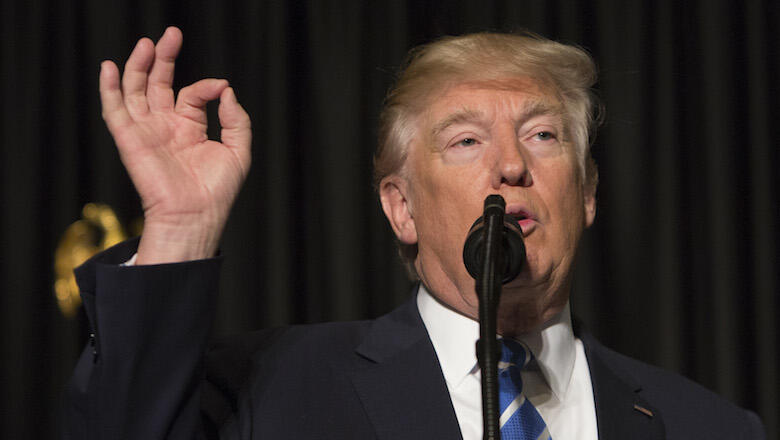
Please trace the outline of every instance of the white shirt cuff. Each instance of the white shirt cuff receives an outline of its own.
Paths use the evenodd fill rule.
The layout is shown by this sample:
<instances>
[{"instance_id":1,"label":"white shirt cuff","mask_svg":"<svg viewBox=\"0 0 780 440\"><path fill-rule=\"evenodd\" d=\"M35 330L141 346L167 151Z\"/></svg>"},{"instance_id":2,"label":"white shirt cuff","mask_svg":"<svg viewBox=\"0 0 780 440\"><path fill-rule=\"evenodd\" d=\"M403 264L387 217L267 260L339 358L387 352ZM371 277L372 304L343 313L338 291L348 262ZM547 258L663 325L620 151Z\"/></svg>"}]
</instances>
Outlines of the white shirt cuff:
<instances>
[{"instance_id":1,"label":"white shirt cuff","mask_svg":"<svg viewBox=\"0 0 780 440\"><path fill-rule=\"evenodd\" d=\"M137 253L135 253L130 259L119 265L122 266L134 266L137 258Z\"/></svg>"}]
</instances>

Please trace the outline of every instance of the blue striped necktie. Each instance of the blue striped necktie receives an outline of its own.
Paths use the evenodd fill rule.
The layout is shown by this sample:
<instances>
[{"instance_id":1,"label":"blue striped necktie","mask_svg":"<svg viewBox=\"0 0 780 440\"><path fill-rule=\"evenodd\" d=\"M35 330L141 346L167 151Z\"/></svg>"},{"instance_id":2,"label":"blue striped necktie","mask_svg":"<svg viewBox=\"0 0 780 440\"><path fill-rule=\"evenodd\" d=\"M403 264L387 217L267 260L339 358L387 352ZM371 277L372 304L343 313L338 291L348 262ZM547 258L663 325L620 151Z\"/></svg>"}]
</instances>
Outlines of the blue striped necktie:
<instances>
[{"instance_id":1,"label":"blue striped necktie","mask_svg":"<svg viewBox=\"0 0 780 440\"><path fill-rule=\"evenodd\" d=\"M520 372L531 360L533 356L528 348L516 341L509 339L502 339L502 355L498 366L499 370L499 406L501 411L500 420L501 437L505 440L552 440L544 421L532 403L526 399L522 391L523 386Z\"/></svg>"}]
</instances>

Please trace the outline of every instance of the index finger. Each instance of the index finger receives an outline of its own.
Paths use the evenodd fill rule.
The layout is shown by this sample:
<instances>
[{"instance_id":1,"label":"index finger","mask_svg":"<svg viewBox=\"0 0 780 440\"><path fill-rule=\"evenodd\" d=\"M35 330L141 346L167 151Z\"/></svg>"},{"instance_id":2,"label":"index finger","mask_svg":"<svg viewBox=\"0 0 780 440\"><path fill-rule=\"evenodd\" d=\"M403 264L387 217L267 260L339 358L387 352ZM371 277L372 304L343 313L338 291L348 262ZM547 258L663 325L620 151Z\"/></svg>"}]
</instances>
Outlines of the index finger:
<instances>
[{"instance_id":1,"label":"index finger","mask_svg":"<svg viewBox=\"0 0 780 440\"><path fill-rule=\"evenodd\" d=\"M112 134L115 130L128 125L133 122L125 106L122 93L119 82L119 72L117 66L111 61L102 61L99 78L99 87L102 112L103 118Z\"/></svg>"}]
</instances>

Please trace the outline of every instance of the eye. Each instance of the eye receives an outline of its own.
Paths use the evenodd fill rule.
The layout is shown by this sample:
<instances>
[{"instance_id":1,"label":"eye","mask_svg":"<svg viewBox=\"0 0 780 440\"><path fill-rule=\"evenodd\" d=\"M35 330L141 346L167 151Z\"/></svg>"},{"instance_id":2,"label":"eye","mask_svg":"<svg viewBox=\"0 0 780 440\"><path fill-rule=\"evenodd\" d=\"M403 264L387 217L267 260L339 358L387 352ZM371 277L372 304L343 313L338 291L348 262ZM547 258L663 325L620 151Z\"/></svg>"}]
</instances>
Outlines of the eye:
<instances>
[{"instance_id":1,"label":"eye","mask_svg":"<svg viewBox=\"0 0 780 440\"><path fill-rule=\"evenodd\" d=\"M456 143L455 145L458 146L468 147L476 145L477 143L476 139L472 138L464 138Z\"/></svg>"},{"instance_id":2,"label":"eye","mask_svg":"<svg viewBox=\"0 0 780 440\"><path fill-rule=\"evenodd\" d=\"M542 141L546 141L555 139L555 135L551 132L547 131L541 131L534 134L534 137L538 140Z\"/></svg>"}]
</instances>

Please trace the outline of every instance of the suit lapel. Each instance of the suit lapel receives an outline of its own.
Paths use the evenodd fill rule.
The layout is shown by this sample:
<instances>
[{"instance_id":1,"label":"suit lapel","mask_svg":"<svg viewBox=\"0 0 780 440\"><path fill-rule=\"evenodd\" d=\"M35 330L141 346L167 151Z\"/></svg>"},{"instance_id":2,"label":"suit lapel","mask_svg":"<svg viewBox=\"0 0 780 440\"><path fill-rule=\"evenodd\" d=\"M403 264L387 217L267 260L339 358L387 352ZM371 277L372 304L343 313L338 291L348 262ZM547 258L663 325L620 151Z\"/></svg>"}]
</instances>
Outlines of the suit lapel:
<instances>
[{"instance_id":1,"label":"suit lapel","mask_svg":"<svg viewBox=\"0 0 780 440\"><path fill-rule=\"evenodd\" d=\"M606 361L605 356L607 350L588 334L579 336L584 345L592 382L596 409L599 439L604 440L632 439L637 440L648 439L661 440L665 439L665 429L659 412L640 396L642 387L631 375L616 368L614 364Z\"/></svg>"},{"instance_id":2,"label":"suit lapel","mask_svg":"<svg viewBox=\"0 0 780 440\"><path fill-rule=\"evenodd\" d=\"M416 306L416 296L398 309L376 320L362 343L356 350L361 360L350 374L351 380L379 439L425 439L436 438L461 439L461 433L438 360ZM612 354L589 334L576 331L584 345L593 387L599 436L599 440L664 440L666 436L661 414L641 396L642 386L629 374L610 361Z\"/></svg>"},{"instance_id":3,"label":"suit lapel","mask_svg":"<svg viewBox=\"0 0 780 440\"><path fill-rule=\"evenodd\" d=\"M375 428L378 439L427 439L436 438L461 439L460 430L443 376L434 350L418 312L415 297L395 311L376 320L362 344L356 350L362 360L351 375L352 382L370 420Z\"/></svg>"}]
</instances>

